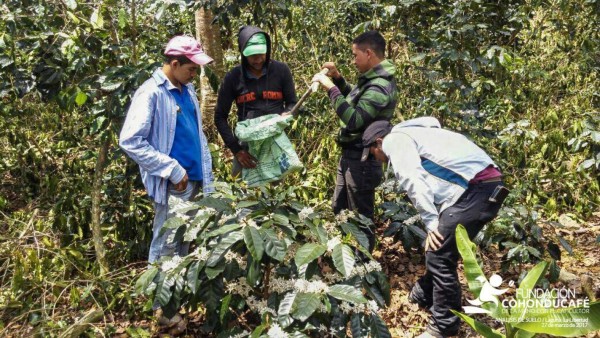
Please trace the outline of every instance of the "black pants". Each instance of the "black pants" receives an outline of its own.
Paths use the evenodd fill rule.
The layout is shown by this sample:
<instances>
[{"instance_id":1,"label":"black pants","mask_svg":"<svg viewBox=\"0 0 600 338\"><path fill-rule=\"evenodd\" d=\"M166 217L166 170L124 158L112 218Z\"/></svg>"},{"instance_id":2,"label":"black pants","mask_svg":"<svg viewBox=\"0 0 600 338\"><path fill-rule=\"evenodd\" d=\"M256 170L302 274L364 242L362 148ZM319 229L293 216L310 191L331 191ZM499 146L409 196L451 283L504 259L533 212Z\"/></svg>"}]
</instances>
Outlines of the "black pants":
<instances>
[{"instance_id":1,"label":"black pants","mask_svg":"<svg viewBox=\"0 0 600 338\"><path fill-rule=\"evenodd\" d=\"M492 182L471 185L453 206L449 207L441 213L438 230L444 237L444 242L439 250L426 252L426 274L420 278L413 288L413 295L420 303L425 304L430 308L432 314L431 327L442 334L448 336L457 334L461 320L450 311L452 309L461 311L461 290L457 273L457 264L460 257L456 244L455 231L458 224L463 224L467 231L470 239L474 238L484 225L496 217L502 202L496 203L489 202L488 199L494 190L502 182Z\"/></svg>"},{"instance_id":2,"label":"black pants","mask_svg":"<svg viewBox=\"0 0 600 338\"><path fill-rule=\"evenodd\" d=\"M373 219L374 210L375 188L381 183L383 175L382 165L374 159L370 158L363 162L360 161L361 152L356 154L348 153L344 153L341 158L338 165L337 172L336 185L333 198L333 210L336 215L345 209L355 211L369 218ZM373 230L361 227L369 239L370 246L369 250L373 250L375 239Z\"/></svg>"}]
</instances>

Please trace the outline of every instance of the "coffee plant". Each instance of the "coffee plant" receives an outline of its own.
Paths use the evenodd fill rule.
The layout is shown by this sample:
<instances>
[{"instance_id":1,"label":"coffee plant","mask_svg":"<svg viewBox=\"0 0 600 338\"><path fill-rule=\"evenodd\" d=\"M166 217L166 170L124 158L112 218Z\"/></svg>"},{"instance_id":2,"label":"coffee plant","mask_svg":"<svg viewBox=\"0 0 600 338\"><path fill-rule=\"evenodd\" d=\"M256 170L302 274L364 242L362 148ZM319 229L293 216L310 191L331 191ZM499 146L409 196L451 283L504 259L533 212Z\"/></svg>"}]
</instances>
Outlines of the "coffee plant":
<instances>
[{"instance_id":1,"label":"coffee plant","mask_svg":"<svg viewBox=\"0 0 600 338\"><path fill-rule=\"evenodd\" d=\"M368 251L368 239L359 227L372 225L370 220L352 213L344 213L334 216L330 212L311 208L296 201L295 189L279 186L248 190L233 185L219 184L219 192L192 202L170 201L176 204L176 212L165 224L165 228L172 230L171 240L191 241L196 248L186 257L165 257L155 266L151 266L136 282L136 293L149 295L148 306L160 305L167 317L173 316L181 306L193 310L203 306L206 310L205 329L210 331L217 328L227 334L278 337L336 336L345 338L348 328L353 336L391 337L386 325L376 311L390 302L390 290L386 276Z\"/></svg>"}]
</instances>

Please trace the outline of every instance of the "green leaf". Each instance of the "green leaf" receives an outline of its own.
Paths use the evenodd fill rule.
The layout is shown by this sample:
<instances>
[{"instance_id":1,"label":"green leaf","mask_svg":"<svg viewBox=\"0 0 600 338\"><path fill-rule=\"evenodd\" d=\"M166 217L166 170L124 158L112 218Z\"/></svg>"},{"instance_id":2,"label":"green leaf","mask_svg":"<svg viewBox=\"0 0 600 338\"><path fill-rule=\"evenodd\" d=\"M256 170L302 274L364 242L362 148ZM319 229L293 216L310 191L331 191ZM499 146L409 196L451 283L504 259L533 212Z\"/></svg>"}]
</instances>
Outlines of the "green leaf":
<instances>
[{"instance_id":1,"label":"green leaf","mask_svg":"<svg viewBox=\"0 0 600 338\"><path fill-rule=\"evenodd\" d=\"M221 304L220 310L220 314L219 318L222 324L225 324L224 321L226 317L226 316L229 312L229 306L232 298L232 294L228 294L223 300Z\"/></svg>"},{"instance_id":2,"label":"green leaf","mask_svg":"<svg viewBox=\"0 0 600 338\"><path fill-rule=\"evenodd\" d=\"M513 332L517 331L516 332L514 335L514 338L531 338L536 336L536 333L534 333L523 330L516 328L513 327Z\"/></svg>"},{"instance_id":3,"label":"green leaf","mask_svg":"<svg viewBox=\"0 0 600 338\"><path fill-rule=\"evenodd\" d=\"M531 291L544 275L548 266L547 262L543 261L532 268L521 282L516 292L516 297L517 301L527 299ZM526 318L528 310L532 310L534 308L525 306L526 307L515 307L511 309L511 318L515 319L515 322L521 322Z\"/></svg>"},{"instance_id":4,"label":"green leaf","mask_svg":"<svg viewBox=\"0 0 600 338\"><path fill-rule=\"evenodd\" d=\"M321 303L319 295L314 293L298 293L294 300L294 304L293 308L295 309L292 313L293 318L297 319L301 321L305 321L314 313Z\"/></svg>"},{"instance_id":5,"label":"green leaf","mask_svg":"<svg viewBox=\"0 0 600 338\"><path fill-rule=\"evenodd\" d=\"M144 294L150 283L151 283L158 272L158 268L156 267L151 267L143 273L140 277L136 282L135 287L135 291L137 295L139 295Z\"/></svg>"},{"instance_id":6,"label":"green leaf","mask_svg":"<svg viewBox=\"0 0 600 338\"><path fill-rule=\"evenodd\" d=\"M178 228L186 223L181 217L169 217L163 224L163 229L176 229Z\"/></svg>"},{"instance_id":7,"label":"green leaf","mask_svg":"<svg viewBox=\"0 0 600 338\"><path fill-rule=\"evenodd\" d=\"M459 317L478 333L487 338L505 338L505 335L500 333L486 325L464 314L454 310L450 310Z\"/></svg>"},{"instance_id":8,"label":"green leaf","mask_svg":"<svg viewBox=\"0 0 600 338\"><path fill-rule=\"evenodd\" d=\"M280 302L278 310L278 321L283 328L287 327L292 324L293 321L290 316L294 302L297 293L295 291L286 294L281 302Z\"/></svg>"},{"instance_id":9,"label":"green leaf","mask_svg":"<svg viewBox=\"0 0 600 338\"><path fill-rule=\"evenodd\" d=\"M249 255L248 258L248 271L246 276L248 284L253 287L257 287L262 279L263 272L261 269L261 265L260 261L257 261L253 259L251 255Z\"/></svg>"},{"instance_id":10,"label":"green leaf","mask_svg":"<svg viewBox=\"0 0 600 338\"><path fill-rule=\"evenodd\" d=\"M364 336L363 334L363 330L361 318L361 314L357 313L353 313L350 320L350 329L352 334L352 338L359 338Z\"/></svg>"},{"instance_id":11,"label":"green leaf","mask_svg":"<svg viewBox=\"0 0 600 338\"><path fill-rule=\"evenodd\" d=\"M168 304L173 292L172 292L171 288L172 288L175 282L175 278L172 276L165 276L165 277L162 281L158 286L157 288L156 299L159 303L160 305L164 306Z\"/></svg>"},{"instance_id":12,"label":"green leaf","mask_svg":"<svg viewBox=\"0 0 600 338\"><path fill-rule=\"evenodd\" d=\"M206 238L216 237L217 236L225 234L238 229L242 227L242 224L233 223L232 224L228 224L220 227L217 229L212 231L207 234L206 233Z\"/></svg>"},{"instance_id":13,"label":"green leaf","mask_svg":"<svg viewBox=\"0 0 600 338\"><path fill-rule=\"evenodd\" d=\"M549 271L548 281L551 283L554 283L559 280L558 279L560 275L560 267L556 264L556 260L552 260L550 264L548 269Z\"/></svg>"},{"instance_id":14,"label":"green leaf","mask_svg":"<svg viewBox=\"0 0 600 338\"><path fill-rule=\"evenodd\" d=\"M343 231L348 234L352 234L352 235L357 241L360 245L367 249L369 248L369 241L367 237L356 225L349 223L342 223L341 226Z\"/></svg>"},{"instance_id":15,"label":"green leaf","mask_svg":"<svg viewBox=\"0 0 600 338\"><path fill-rule=\"evenodd\" d=\"M315 226L317 237L318 235L319 240L322 244L326 244L328 240L328 236L326 231L322 225L317 225Z\"/></svg>"},{"instance_id":16,"label":"green leaf","mask_svg":"<svg viewBox=\"0 0 600 338\"><path fill-rule=\"evenodd\" d=\"M352 249L347 245L340 243L334 247L332 254L333 261L336 268L344 277L348 278L353 270L355 263L355 258Z\"/></svg>"},{"instance_id":17,"label":"green leaf","mask_svg":"<svg viewBox=\"0 0 600 338\"><path fill-rule=\"evenodd\" d=\"M376 301L380 307L385 307L387 303L387 301L380 290L377 285L373 284L370 284L364 280L362 285L368 296ZM365 276L369 278L370 275ZM373 277L371 276L371 278L375 278Z\"/></svg>"},{"instance_id":18,"label":"green leaf","mask_svg":"<svg viewBox=\"0 0 600 338\"><path fill-rule=\"evenodd\" d=\"M246 208L259 204L259 201L245 200L243 201L241 201L236 204L236 208L239 209Z\"/></svg>"},{"instance_id":19,"label":"green leaf","mask_svg":"<svg viewBox=\"0 0 600 338\"><path fill-rule=\"evenodd\" d=\"M1 56L0 59L0 68L4 68L14 63L14 61L9 57L5 56Z\"/></svg>"},{"instance_id":20,"label":"green leaf","mask_svg":"<svg viewBox=\"0 0 600 338\"><path fill-rule=\"evenodd\" d=\"M565 309L548 309L540 308L539 311L528 316L528 320L514 325L519 328L530 332L548 334L563 337L579 337L595 331L600 330L600 302L590 303L589 308L578 307L576 308L573 307Z\"/></svg>"},{"instance_id":21,"label":"green leaf","mask_svg":"<svg viewBox=\"0 0 600 338\"><path fill-rule=\"evenodd\" d=\"M350 285L337 284L329 287L327 294L337 299L353 303L361 304L367 302L366 298L362 295L361 291Z\"/></svg>"},{"instance_id":22,"label":"green leaf","mask_svg":"<svg viewBox=\"0 0 600 338\"><path fill-rule=\"evenodd\" d=\"M85 93L80 91L81 92L78 92L75 99L75 103L79 106L82 106L87 101L88 97Z\"/></svg>"},{"instance_id":23,"label":"green leaf","mask_svg":"<svg viewBox=\"0 0 600 338\"><path fill-rule=\"evenodd\" d=\"M563 237L559 236L558 237L560 243L571 256L573 255L573 250L571 246Z\"/></svg>"},{"instance_id":24,"label":"green leaf","mask_svg":"<svg viewBox=\"0 0 600 338\"><path fill-rule=\"evenodd\" d=\"M580 172L582 170L588 169L594 165L595 165L596 161L595 159L587 159L580 164L579 168Z\"/></svg>"},{"instance_id":25,"label":"green leaf","mask_svg":"<svg viewBox=\"0 0 600 338\"><path fill-rule=\"evenodd\" d=\"M282 316L289 315L291 312L294 301L297 294L296 292L290 292L285 295L283 300L280 302L278 310L278 316Z\"/></svg>"},{"instance_id":26,"label":"green leaf","mask_svg":"<svg viewBox=\"0 0 600 338\"><path fill-rule=\"evenodd\" d=\"M287 225L289 224L289 218L284 215L276 213L273 216L273 221L276 223L274 224Z\"/></svg>"},{"instance_id":27,"label":"green leaf","mask_svg":"<svg viewBox=\"0 0 600 338\"><path fill-rule=\"evenodd\" d=\"M187 284L192 292L192 293L196 293L197 288L198 290L199 282L199 276L200 265L204 262L198 261L193 261L188 268L186 276Z\"/></svg>"},{"instance_id":28,"label":"green leaf","mask_svg":"<svg viewBox=\"0 0 600 338\"><path fill-rule=\"evenodd\" d=\"M207 267L215 267L221 259L230 248L232 246L239 241L243 239L243 234L239 231L234 232L230 233L225 237L224 237L212 251L207 261Z\"/></svg>"},{"instance_id":29,"label":"green leaf","mask_svg":"<svg viewBox=\"0 0 600 338\"><path fill-rule=\"evenodd\" d=\"M479 296L483 282L488 281L477 261L475 251L476 253L476 246L469 238L466 230L462 224L458 224L456 231L456 240L458 249L463 259L464 267L464 272L467 279L469 288L475 297L476 300Z\"/></svg>"},{"instance_id":30,"label":"green leaf","mask_svg":"<svg viewBox=\"0 0 600 338\"><path fill-rule=\"evenodd\" d=\"M215 198L210 196L205 196L196 203L199 205L212 208L218 211L218 212L222 212L228 214L232 214L234 211L231 205L231 201L226 199L219 198Z\"/></svg>"},{"instance_id":31,"label":"green leaf","mask_svg":"<svg viewBox=\"0 0 600 338\"><path fill-rule=\"evenodd\" d=\"M371 272L377 277L377 282L386 302L386 305L390 305L391 299L391 290L389 282L387 277L383 272L379 271L375 272Z\"/></svg>"},{"instance_id":32,"label":"green leaf","mask_svg":"<svg viewBox=\"0 0 600 338\"><path fill-rule=\"evenodd\" d=\"M261 336L261 335L268 326L267 324L262 324L255 328L250 336L250 338L260 338Z\"/></svg>"},{"instance_id":33,"label":"green leaf","mask_svg":"<svg viewBox=\"0 0 600 338\"><path fill-rule=\"evenodd\" d=\"M290 224L286 225L277 224L276 226L280 229L281 229L284 234L288 237L292 239L295 239L297 234L297 232Z\"/></svg>"},{"instance_id":34,"label":"green leaf","mask_svg":"<svg viewBox=\"0 0 600 338\"><path fill-rule=\"evenodd\" d=\"M538 258L541 258L541 255L540 251L533 247L529 246L526 247L526 248L529 253L534 256Z\"/></svg>"},{"instance_id":35,"label":"green leaf","mask_svg":"<svg viewBox=\"0 0 600 338\"><path fill-rule=\"evenodd\" d=\"M426 239L427 235L424 230L423 230L417 226L413 225L409 225L407 226L409 230L423 241Z\"/></svg>"},{"instance_id":36,"label":"green leaf","mask_svg":"<svg viewBox=\"0 0 600 338\"><path fill-rule=\"evenodd\" d=\"M221 303L225 295L224 289L223 280L219 278L220 279L214 279L203 283L202 287L199 292L199 298L206 307L208 313L212 315L218 315L220 308Z\"/></svg>"},{"instance_id":37,"label":"green leaf","mask_svg":"<svg viewBox=\"0 0 600 338\"><path fill-rule=\"evenodd\" d=\"M209 84L214 93L217 93L219 88L220 82L221 82L219 78L216 74L212 69L212 68L208 66L204 66L203 68L204 74L208 79L209 80Z\"/></svg>"},{"instance_id":38,"label":"green leaf","mask_svg":"<svg viewBox=\"0 0 600 338\"><path fill-rule=\"evenodd\" d=\"M219 274L223 273L226 267L226 264L222 264L214 267L206 267L204 271L206 275L209 279L213 279L220 275Z\"/></svg>"},{"instance_id":39,"label":"green leaf","mask_svg":"<svg viewBox=\"0 0 600 338\"><path fill-rule=\"evenodd\" d=\"M244 240L254 260L259 261L262 259L263 254L264 250L263 239L261 235L257 229L251 226L246 226L243 231L244 235Z\"/></svg>"},{"instance_id":40,"label":"green leaf","mask_svg":"<svg viewBox=\"0 0 600 338\"><path fill-rule=\"evenodd\" d=\"M90 128L90 134L95 134L99 131L101 130L107 120L108 119L104 116L99 116L92 122L92 126Z\"/></svg>"},{"instance_id":41,"label":"green leaf","mask_svg":"<svg viewBox=\"0 0 600 338\"><path fill-rule=\"evenodd\" d=\"M410 60L410 62L417 62L424 59L427 55L426 53L420 53L415 56L413 56Z\"/></svg>"},{"instance_id":42,"label":"green leaf","mask_svg":"<svg viewBox=\"0 0 600 338\"><path fill-rule=\"evenodd\" d=\"M118 82L106 81L101 84L101 90L109 92L115 91L117 89L124 83L122 82Z\"/></svg>"},{"instance_id":43,"label":"green leaf","mask_svg":"<svg viewBox=\"0 0 600 338\"><path fill-rule=\"evenodd\" d=\"M101 13L101 9L100 6L94 10L90 18L90 22L95 29L100 29L103 27L104 21Z\"/></svg>"},{"instance_id":44,"label":"green leaf","mask_svg":"<svg viewBox=\"0 0 600 338\"><path fill-rule=\"evenodd\" d=\"M287 251L286 246L284 241L278 239L277 235L275 233L272 229L266 229L262 232L264 240L264 248L267 255L279 261L283 260L285 256Z\"/></svg>"},{"instance_id":45,"label":"green leaf","mask_svg":"<svg viewBox=\"0 0 600 338\"><path fill-rule=\"evenodd\" d=\"M297 250L295 257L295 262L298 267L302 265L307 264L311 262L322 255L328 248L324 245L312 243L307 243Z\"/></svg>"},{"instance_id":46,"label":"green leaf","mask_svg":"<svg viewBox=\"0 0 600 338\"><path fill-rule=\"evenodd\" d=\"M547 246L547 250L551 257L556 260L560 261L561 259L561 253L560 249L557 244L553 243L555 242L550 241Z\"/></svg>"},{"instance_id":47,"label":"green leaf","mask_svg":"<svg viewBox=\"0 0 600 338\"><path fill-rule=\"evenodd\" d=\"M390 338L392 337L390 332L386 324L381 317L377 314L372 314L371 319L372 317L371 329L372 337L375 338Z\"/></svg>"}]
</instances>

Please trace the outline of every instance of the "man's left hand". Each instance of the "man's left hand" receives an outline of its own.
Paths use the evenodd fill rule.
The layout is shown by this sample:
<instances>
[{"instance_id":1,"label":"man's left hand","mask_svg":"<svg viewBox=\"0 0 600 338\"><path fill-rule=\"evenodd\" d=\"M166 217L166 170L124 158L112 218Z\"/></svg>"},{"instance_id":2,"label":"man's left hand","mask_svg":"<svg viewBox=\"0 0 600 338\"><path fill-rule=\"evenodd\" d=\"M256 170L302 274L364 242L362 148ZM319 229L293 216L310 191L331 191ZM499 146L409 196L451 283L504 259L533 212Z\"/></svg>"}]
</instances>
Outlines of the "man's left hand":
<instances>
[{"instance_id":1,"label":"man's left hand","mask_svg":"<svg viewBox=\"0 0 600 338\"><path fill-rule=\"evenodd\" d=\"M323 88L324 87L327 91L328 90L335 86L335 85L330 78L323 74L319 74L321 73L317 74L313 77L311 82L319 82Z\"/></svg>"},{"instance_id":2,"label":"man's left hand","mask_svg":"<svg viewBox=\"0 0 600 338\"><path fill-rule=\"evenodd\" d=\"M435 251L441 248L444 238L438 231L439 230L435 230L433 231L429 231L426 240L425 245L425 249L426 253L429 250Z\"/></svg>"}]
</instances>

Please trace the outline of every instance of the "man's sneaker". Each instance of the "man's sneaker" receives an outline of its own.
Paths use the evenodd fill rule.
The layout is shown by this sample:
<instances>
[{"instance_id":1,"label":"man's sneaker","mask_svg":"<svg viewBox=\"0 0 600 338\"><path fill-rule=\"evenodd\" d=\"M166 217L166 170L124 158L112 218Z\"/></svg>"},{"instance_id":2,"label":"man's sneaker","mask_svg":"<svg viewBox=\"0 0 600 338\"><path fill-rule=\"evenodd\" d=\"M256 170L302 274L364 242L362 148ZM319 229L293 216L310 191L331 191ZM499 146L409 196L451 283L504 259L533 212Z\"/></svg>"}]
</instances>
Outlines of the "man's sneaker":
<instances>
[{"instance_id":1,"label":"man's sneaker","mask_svg":"<svg viewBox=\"0 0 600 338\"><path fill-rule=\"evenodd\" d=\"M439 332L440 331L430 325L428 325L425 331L420 335L415 338L445 338L448 337L444 335Z\"/></svg>"},{"instance_id":2,"label":"man's sneaker","mask_svg":"<svg viewBox=\"0 0 600 338\"><path fill-rule=\"evenodd\" d=\"M424 332L415 338L438 338L438 337L431 334L427 331Z\"/></svg>"},{"instance_id":3,"label":"man's sneaker","mask_svg":"<svg viewBox=\"0 0 600 338\"><path fill-rule=\"evenodd\" d=\"M433 305L430 303L428 303L419 299L416 295L413 287L410 292L408 298L409 302L415 304L416 304L421 308L426 310L430 310L428 309Z\"/></svg>"},{"instance_id":4,"label":"man's sneaker","mask_svg":"<svg viewBox=\"0 0 600 338\"><path fill-rule=\"evenodd\" d=\"M183 319L180 314L176 314L171 318L169 318L161 314L158 318L158 324L162 327L170 328L175 326L179 323L183 321Z\"/></svg>"}]
</instances>

